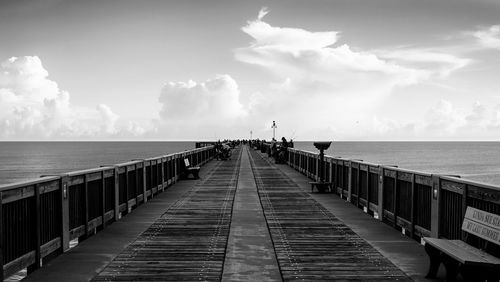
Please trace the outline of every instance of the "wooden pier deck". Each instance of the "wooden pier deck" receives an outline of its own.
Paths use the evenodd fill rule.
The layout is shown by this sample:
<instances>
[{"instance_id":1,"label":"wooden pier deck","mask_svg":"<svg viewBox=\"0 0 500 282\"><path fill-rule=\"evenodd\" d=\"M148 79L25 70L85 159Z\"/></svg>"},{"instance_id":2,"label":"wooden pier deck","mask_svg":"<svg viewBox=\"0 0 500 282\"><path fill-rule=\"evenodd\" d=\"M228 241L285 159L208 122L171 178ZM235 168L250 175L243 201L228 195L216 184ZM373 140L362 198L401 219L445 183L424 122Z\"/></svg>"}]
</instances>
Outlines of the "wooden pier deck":
<instances>
[{"instance_id":1,"label":"wooden pier deck","mask_svg":"<svg viewBox=\"0 0 500 282\"><path fill-rule=\"evenodd\" d=\"M157 211L149 216L154 218L144 231L127 243L123 242L124 248L111 251L90 266L86 260L78 260L78 253L85 253L87 260L95 252L106 232L112 232L115 237L120 238L120 229L128 228L118 221L108 229L84 241L81 245L58 257L30 275L28 281L221 281L316 281L320 280L335 281L403 281L422 280L427 259L421 246L350 206L324 198L325 194L310 195L305 177L287 168L283 169L271 163L259 153L244 146L235 150L232 159L227 161L214 161L202 169L202 180L184 181L171 187L158 198L168 197L170 189L174 197L162 208L154 201L138 208L138 214L152 204ZM370 236L366 230L372 228L373 233L380 235L379 227L392 233L386 237L396 241L397 251L379 237ZM356 214L352 224L345 224L346 216L341 220L331 212L339 209L341 215L344 208L355 210ZM178 185L187 190L180 194ZM363 238L359 233L369 235L370 239ZM409 245L412 252L404 254ZM397 257L397 252L401 252L400 262ZM102 249L110 248L103 243Z\"/></svg>"}]
</instances>

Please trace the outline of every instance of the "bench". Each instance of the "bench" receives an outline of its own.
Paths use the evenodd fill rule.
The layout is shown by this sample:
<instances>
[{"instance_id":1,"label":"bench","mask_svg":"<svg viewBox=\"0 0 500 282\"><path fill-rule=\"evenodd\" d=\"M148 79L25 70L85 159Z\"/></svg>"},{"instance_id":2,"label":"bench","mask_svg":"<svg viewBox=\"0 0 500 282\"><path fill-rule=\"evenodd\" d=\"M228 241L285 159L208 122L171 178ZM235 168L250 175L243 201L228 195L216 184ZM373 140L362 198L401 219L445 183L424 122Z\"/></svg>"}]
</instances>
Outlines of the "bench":
<instances>
[{"instance_id":1,"label":"bench","mask_svg":"<svg viewBox=\"0 0 500 282\"><path fill-rule=\"evenodd\" d=\"M185 158L184 161L184 170L183 177L184 179L188 179L188 177L191 173L192 174L194 179L199 179L199 175L200 167L196 166L197 167L192 167L190 164L189 159Z\"/></svg>"},{"instance_id":2,"label":"bench","mask_svg":"<svg viewBox=\"0 0 500 282\"><path fill-rule=\"evenodd\" d=\"M427 237L423 238L425 245L425 249L430 259L429 271L426 278L435 278L440 264L443 263L446 270L446 281L455 281L459 272L466 281L476 281L493 280L497 281L500 277L500 258L496 257L466 243L469 233L473 235L486 240L486 245L492 243L496 245L500 245L500 215L494 214L471 207L467 207L461 230L466 232L465 241L441 239Z\"/></svg>"},{"instance_id":3,"label":"bench","mask_svg":"<svg viewBox=\"0 0 500 282\"><path fill-rule=\"evenodd\" d=\"M329 192L332 192L332 187L333 183L331 182L323 182L320 181L316 182L309 182L310 185L311 183L311 192L314 192L314 188L316 187L319 193L323 193L324 192L328 189Z\"/></svg>"}]
</instances>

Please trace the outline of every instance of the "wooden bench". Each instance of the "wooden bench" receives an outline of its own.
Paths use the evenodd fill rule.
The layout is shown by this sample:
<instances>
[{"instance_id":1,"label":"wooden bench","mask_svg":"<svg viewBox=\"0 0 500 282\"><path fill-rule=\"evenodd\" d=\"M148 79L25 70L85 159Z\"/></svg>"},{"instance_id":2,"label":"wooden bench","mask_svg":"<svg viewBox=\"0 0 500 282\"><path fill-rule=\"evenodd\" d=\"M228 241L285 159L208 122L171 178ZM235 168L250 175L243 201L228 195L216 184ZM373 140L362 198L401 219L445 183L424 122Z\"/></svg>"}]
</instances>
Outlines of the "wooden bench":
<instances>
[{"instance_id":1,"label":"wooden bench","mask_svg":"<svg viewBox=\"0 0 500 282\"><path fill-rule=\"evenodd\" d=\"M190 164L189 159L185 158L184 161L184 170L183 177L184 179L188 179L188 177L191 173L192 174L194 179L199 179L199 175L200 167L196 166L197 167L192 167Z\"/></svg>"},{"instance_id":2,"label":"wooden bench","mask_svg":"<svg viewBox=\"0 0 500 282\"><path fill-rule=\"evenodd\" d=\"M314 191L315 186L320 194L321 193L326 192L327 188L329 192L332 192L332 187L333 183L331 182L323 182L319 181L317 182L309 182L310 185L311 183L311 192L315 192Z\"/></svg>"},{"instance_id":3,"label":"wooden bench","mask_svg":"<svg viewBox=\"0 0 500 282\"><path fill-rule=\"evenodd\" d=\"M500 258L491 255L482 250L472 246L461 240L449 240L426 237L422 239L425 241L425 249L430 259L430 264L429 271L426 278L435 278L440 264L443 263L446 270L446 281L455 281L458 274L460 272L465 281L476 281L493 280L497 281L500 277ZM465 242L470 234L486 240L486 245L492 243L496 245L500 245L500 215L490 213L468 206L466 212L461 229L466 232Z\"/></svg>"}]
</instances>

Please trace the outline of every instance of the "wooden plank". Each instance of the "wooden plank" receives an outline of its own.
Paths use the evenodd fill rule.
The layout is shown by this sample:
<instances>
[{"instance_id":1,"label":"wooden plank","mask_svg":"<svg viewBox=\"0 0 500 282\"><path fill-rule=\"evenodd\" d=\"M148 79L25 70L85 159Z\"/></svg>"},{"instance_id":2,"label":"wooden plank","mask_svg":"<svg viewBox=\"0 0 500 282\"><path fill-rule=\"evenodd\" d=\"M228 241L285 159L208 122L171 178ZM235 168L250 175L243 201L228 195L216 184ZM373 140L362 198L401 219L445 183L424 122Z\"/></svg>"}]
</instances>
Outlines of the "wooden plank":
<instances>
[{"instance_id":1,"label":"wooden plank","mask_svg":"<svg viewBox=\"0 0 500 282\"><path fill-rule=\"evenodd\" d=\"M70 176L68 183L69 187L70 186L78 185L84 183L84 179L85 175L76 175L74 176Z\"/></svg>"},{"instance_id":2,"label":"wooden plank","mask_svg":"<svg viewBox=\"0 0 500 282\"><path fill-rule=\"evenodd\" d=\"M102 171L100 171L96 172L90 173L86 175L86 181L88 182L102 179Z\"/></svg>"},{"instance_id":3,"label":"wooden plank","mask_svg":"<svg viewBox=\"0 0 500 282\"><path fill-rule=\"evenodd\" d=\"M432 188L432 176L428 175L422 175L416 174L415 177L415 183L427 186L431 186Z\"/></svg>"},{"instance_id":4,"label":"wooden plank","mask_svg":"<svg viewBox=\"0 0 500 282\"><path fill-rule=\"evenodd\" d=\"M430 237L431 235L431 231L423 227L416 225L414 225L414 234L422 238L425 237Z\"/></svg>"},{"instance_id":5,"label":"wooden plank","mask_svg":"<svg viewBox=\"0 0 500 282\"><path fill-rule=\"evenodd\" d=\"M48 182L40 183L39 182L38 187L40 194L42 194L52 192L60 189L60 183L59 179L55 179L55 180Z\"/></svg>"},{"instance_id":6,"label":"wooden plank","mask_svg":"<svg viewBox=\"0 0 500 282\"><path fill-rule=\"evenodd\" d=\"M436 248L445 253L457 261L463 264L470 265L500 265L500 259L495 259L498 261L491 261L490 257L483 256L475 252L472 252L468 250L470 246L466 249L459 241L461 240L452 240L432 238L424 238L425 243L430 245Z\"/></svg>"},{"instance_id":7,"label":"wooden plank","mask_svg":"<svg viewBox=\"0 0 500 282\"><path fill-rule=\"evenodd\" d=\"M344 281L349 280L362 280L366 281L379 280L390 280L411 281L401 270L395 267L376 250L357 235L327 210L317 203L296 184L285 175L273 169L257 153L253 152L253 169L255 174L259 195L271 236L282 275L283 280L299 280L312 281L323 280L327 281L332 280Z\"/></svg>"},{"instance_id":8,"label":"wooden plank","mask_svg":"<svg viewBox=\"0 0 500 282\"><path fill-rule=\"evenodd\" d=\"M23 255L3 266L4 277L8 277L27 267L31 265L35 262L35 251L31 251Z\"/></svg>"},{"instance_id":9,"label":"wooden plank","mask_svg":"<svg viewBox=\"0 0 500 282\"><path fill-rule=\"evenodd\" d=\"M465 184L446 180L441 180L441 189L447 190L455 193L462 194L465 188Z\"/></svg>"},{"instance_id":10,"label":"wooden plank","mask_svg":"<svg viewBox=\"0 0 500 282\"><path fill-rule=\"evenodd\" d=\"M34 196L35 195L34 186L35 185L30 185L30 186L19 188L14 189L10 190L6 190L2 191L2 203L5 204Z\"/></svg>"},{"instance_id":11,"label":"wooden plank","mask_svg":"<svg viewBox=\"0 0 500 282\"><path fill-rule=\"evenodd\" d=\"M93 232L96 228L102 224L102 217L100 216L98 217L93 219L88 222L87 226L87 232L88 234L93 233Z\"/></svg>"},{"instance_id":12,"label":"wooden plank","mask_svg":"<svg viewBox=\"0 0 500 282\"><path fill-rule=\"evenodd\" d=\"M468 197L491 203L498 204L500 205L500 189L492 189L479 186L471 185L470 184L467 190L467 197Z\"/></svg>"},{"instance_id":13,"label":"wooden plank","mask_svg":"<svg viewBox=\"0 0 500 282\"><path fill-rule=\"evenodd\" d=\"M385 168L384 171L384 176L390 177L392 178L396 178L396 173L398 173L394 170L390 170L389 168Z\"/></svg>"},{"instance_id":14,"label":"wooden plank","mask_svg":"<svg viewBox=\"0 0 500 282\"><path fill-rule=\"evenodd\" d=\"M81 225L75 228L70 230L69 233L69 240L74 240L72 239L78 238L86 233L85 230L85 225Z\"/></svg>"},{"instance_id":15,"label":"wooden plank","mask_svg":"<svg viewBox=\"0 0 500 282\"><path fill-rule=\"evenodd\" d=\"M134 198L129 200L128 201L128 207L131 208L137 205L137 201L136 198Z\"/></svg>"},{"instance_id":16,"label":"wooden plank","mask_svg":"<svg viewBox=\"0 0 500 282\"><path fill-rule=\"evenodd\" d=\"M56 238L46 243L41 246L41 257L43 258L51 254L61 248L61 238L59 237Z\"/></svg>"},{"instance_id":17,"label":"wooden plank","mask_svg":"<svg viewBox=\"0 0 500 282\"><path fill-rule=\"evenodd\" d=\"M106 212L104 216L106 222L114 218L114 211L112 210L107 212Z\"/></svg>"},{"instance_id":18,"label":"wooden plank","mask_svg":"<svg viewBox=\"0 0 500 282\"><path fill-rule=\"evenodd\" d=\"M398 180L400 180L408 182L412 182L413 178L413 174L411 173L398 171L397 177L398 175Z\"/></svg>"},{"instance_id":19,"label":"wooden plank","mask_svg":"<svg viewBox=\"0 0 500 282\"><path fill-rule=\"evenodd\" d=\"M108 265L93 281L124 280L130 281L145 280L168 281L166 280L189 281L209 280L218 281L222 274L232 210L232 203L236 189L239 166L235 166L236 160L230 160L219 166L214 173L200 183L181 201L176 202L166 213L155 222ZM223 177L217 177L221 173Z\"/></svg>"}]
</instances>

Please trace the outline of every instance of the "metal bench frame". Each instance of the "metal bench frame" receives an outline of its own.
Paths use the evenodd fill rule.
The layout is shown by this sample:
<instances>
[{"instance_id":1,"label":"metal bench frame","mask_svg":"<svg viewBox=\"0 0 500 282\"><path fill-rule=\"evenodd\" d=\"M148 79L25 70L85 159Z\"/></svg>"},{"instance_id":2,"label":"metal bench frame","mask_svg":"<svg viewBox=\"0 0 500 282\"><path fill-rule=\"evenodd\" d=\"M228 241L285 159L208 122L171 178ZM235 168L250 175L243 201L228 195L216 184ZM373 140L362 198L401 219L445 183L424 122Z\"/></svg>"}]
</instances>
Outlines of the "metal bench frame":
<instances>
[{"instance_id":1,"label":"metal bench frame","mask_svg":"<svg viewBox=\"0 0 500 282\"><path fill-rule=\"evenodd\" d=\"M496 280L500 279L500 258L491 255L482 250L472 246L461 240L451 240L425 237L423 239L425 243L425 249L430 259L429 271L426 278L435 278L441 262L444 264L446 271L446 281L455 281L459 272L466 281ZM465 242L469 233L481 238L487 240L486 244L492 243L500 246L500 215L490 213L471 207L467 207L466 213L462 225L462 231L466 232Z\"/></svg>"}]
</instances>

